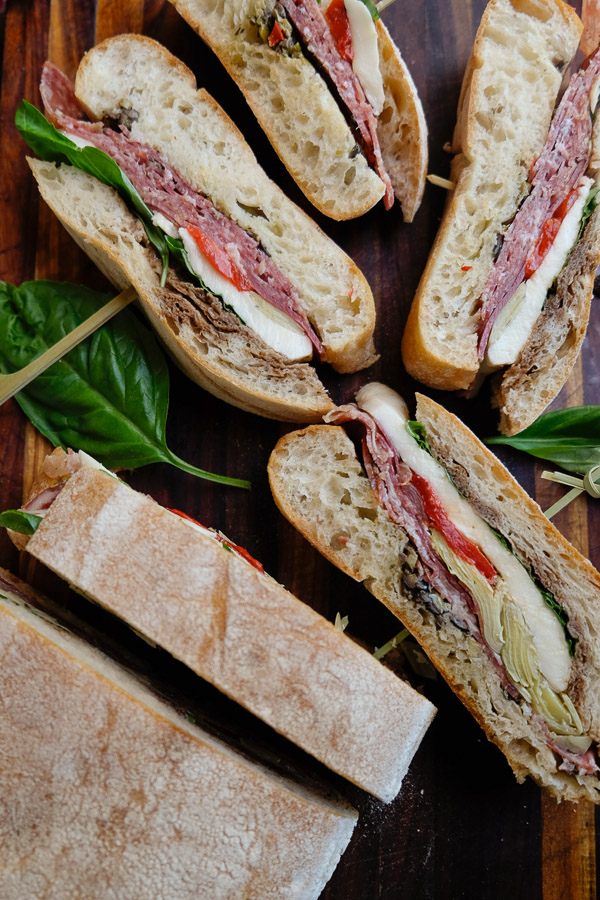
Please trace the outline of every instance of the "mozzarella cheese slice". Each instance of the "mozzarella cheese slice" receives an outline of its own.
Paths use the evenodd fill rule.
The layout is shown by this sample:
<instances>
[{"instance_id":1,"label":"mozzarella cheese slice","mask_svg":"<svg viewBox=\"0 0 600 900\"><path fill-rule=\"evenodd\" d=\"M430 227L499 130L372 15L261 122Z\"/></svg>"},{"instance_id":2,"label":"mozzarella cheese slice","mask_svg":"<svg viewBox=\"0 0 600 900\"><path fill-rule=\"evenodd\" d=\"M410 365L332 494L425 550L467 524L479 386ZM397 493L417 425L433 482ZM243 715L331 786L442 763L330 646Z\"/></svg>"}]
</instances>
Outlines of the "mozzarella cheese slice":
<instances>
[{"instance_id":1,"label":"mozzarella cheese slice","mask_svg":"<svg viewBox=\"0 0 600 900\"><path fill-rule=\"evenodd\" d=\"M587 177L582 177L577 197L562 223L551 247L535 273L526 281L522 283L500 314L492 330L484 363L491 370L514 363L527 341L534 325L542 309L549 290L562 269L576 241L584 208L594 181Z\"/></svg>"},{"instance_id":2,"label":"mozzarella cheese slice","mask_svg":"<svg viewBox=\"0 0 600 900\"><path fill-rule=\"evenodd\" d=\"M443 466L418 445L405 427L408 417L404 401L391 389L381 384L371 383L360 390L355 399L359 407L372 415L405 463L415 472L428 481L439 496L446 514L461 533L479 547L493 565L506 584L507 592L519 606L533 639L538 656L540 670L555 691L564 691L568 685L571 667L571 659L562 626L555 615L546 604L542 595L525 568L513 554L501 543L488 525L459 493L449 479Z\"/></svg>"},{"instance_id":3,"label":"mozzarella cheese slice","mask_svg":"<svg viewBox=\"0 0 600 900\"><path fill-rule=\"evenodd\" d=\"M366 97L376 116L380 115L384 105L384 92L383 81L379 66L379 54L376 27L368 8L361 0L344 0L345 8L348 16L353 48L353 69L365 92Z\"/></svg>"},{"instance_id":4,"label":"mozzarella cheese slice","mask_svg":"<svg viewBox=\"0 0 600 900\"><path fill-rule=\"evenodd\" d=\"M313 350L312 344L302 328L286 314L272 306L256 293L251 291L240 291L217 270L199 249L195 241L186 229L181 228L178 233L183 242L192 269L211 292L222 298L223 302L232 307L237 315L268 345L291 361L311 360Z\"/></svg>"}]
</instances>

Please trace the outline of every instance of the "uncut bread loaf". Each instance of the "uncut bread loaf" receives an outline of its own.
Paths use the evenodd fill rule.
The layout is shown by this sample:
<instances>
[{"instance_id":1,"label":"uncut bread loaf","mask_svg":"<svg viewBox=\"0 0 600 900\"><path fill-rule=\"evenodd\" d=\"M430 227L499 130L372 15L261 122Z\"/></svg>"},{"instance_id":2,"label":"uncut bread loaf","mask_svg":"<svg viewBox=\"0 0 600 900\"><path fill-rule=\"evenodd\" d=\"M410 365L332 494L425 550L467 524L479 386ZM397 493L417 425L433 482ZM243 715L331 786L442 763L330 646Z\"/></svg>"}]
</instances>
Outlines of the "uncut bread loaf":
<instances>
[{"instance_id":1,"label":"uncut bread loaf","mask_svg":"<svg viewBox=\"0 0 600 900\"><path fill-rule=\"evenodd\" d=\"M131 138L162 153L187 182L214 202L217 208L253 236L297 290L301 303L324 346L324 359L341 372L355 371L373 362L374 301L369 286L355 264L268 179L234 124L204 90L197 91L193 74L155 41L135 35L120 35L91 50L80 63L75 86L78 99L94 121L127 116ZM43 197L79 244L118 287L131 282L138 291L145 312L179 365L189 376L220 398L253 412L288 421L315 421L332 405L312 365L291 362L270 347L218 301L178 269L170 269L164 288L160 284L161 261L149 243L141 223L112 189L70 166L33 161L29 162Z\"/></svg>"},{"instance_id":2,"label":"uncut bread loaf","mask_svg":"<svg viewBox=\"0 0 600 900\"><path fill-rule=\"evenodd\" d=\"M210 46L240 88L257 119L284 164L304 194L321 212L337 220L354 218L368 211L384 195L384 185L358 148L354 135L328 81L309 56L278 53L260 36L257 20L276 6L274 0L236 0L220 4L212 0L171 0L177 10ZM414 82L386 27L379 19L376 24L379 63L384 89L384 104L376 125L382 155L396 198L400 201L405 221L411 222L422 200L427 166L427 130L422 107ZM330 0L323 0L319 7L324 13Z\"/></svg>"},{"instance_id":3,"label":"uncut bread loaf","mask_svg":"<svg viewBox=\"0 0 600 900\"><path fill-rule=\"evenodd\" d=\"M597 774L571 773L561 770L530 705L510 699L481 643L454 623L451 613L441 613L415 589L417 553L405 531L393 522L379 502L349 437L341 427L321 425L290 433L279 440L269 461L269 477L273 496L281 512L329 560L364 586L398 616L423 647L427 655L493 741L506 756L519 782L529 775L559 799L600 801L600 782ZM519 559L568 614L569 630L576 642L567 691L581 718L585 734L597 742L600 736L600 709L597 684L600 656L597 638L600 620L600 575L554 527L503 466L458 419L427 398L418 395L417 419L425 428L434 457L443 464L458 489L482 518L506 539Z\"/></svg>"},{"instance_id":4,"label":"uncut bread loaf","mask_svg":"<svg viewBox=\"0 0 600 900\"><path fill-rule=\"evenodd\" d=\"M0 694L3 702L0 729L0 894L4 900L40 900L52 897L120 898L161 897L180 900L202 897L229 900L260 897L317 900L348 843L356 821L356 813L344 803L282 777L245 758L180 715L120 665L27 604L39 602L30 588L0 569Z\"/></svg>"},{"instance_id":5,"label":"uncut bread loaf","mask_svg":"<svg viewBox=\"0 0 600 900\"><path fill-rule=\"evenodd\" d=\"M496 258L503 235L527 193L529 170L544 146L563 76L576 50L582 27L573 9L559 0L491 0L484 12L464 78L453 141L451 179L456 185L450 194L441 225L409 314L402 342L403 359L410 374L429 386L447 390L466 390L472 386L480 367L477 348L481 296ZM544 308L544 312L516 362L497 376L494 402L501 407L501 430L514 434L535 419L564 383L581 345L589 313L590 285L598 260L592 251L598 247L596 222L591 222L584 236L585 260L572 258L560 278L562 286ZM568 305L568 312L551 315L552 302L560 309ZM538 352L550 333L549 353ZM549 365L549 358L560 360L556 370Z\"/></svg>"},{"instance_id":6,"label":"uncut bread loaf","mask_svg":"<svg viewBox=\"0 0 600 900\"><path fill-rule=\"evenodd\" d=\"M398 792L403 778L435 711L430 703L329 622L235 552L228 552L214 534L177 516L105 472L83 468L67 479L26 548L32 556L52 569L78 591L125 621L137 632L159 646L333 770L389 803Z\"/></svg>"}]
</instances>

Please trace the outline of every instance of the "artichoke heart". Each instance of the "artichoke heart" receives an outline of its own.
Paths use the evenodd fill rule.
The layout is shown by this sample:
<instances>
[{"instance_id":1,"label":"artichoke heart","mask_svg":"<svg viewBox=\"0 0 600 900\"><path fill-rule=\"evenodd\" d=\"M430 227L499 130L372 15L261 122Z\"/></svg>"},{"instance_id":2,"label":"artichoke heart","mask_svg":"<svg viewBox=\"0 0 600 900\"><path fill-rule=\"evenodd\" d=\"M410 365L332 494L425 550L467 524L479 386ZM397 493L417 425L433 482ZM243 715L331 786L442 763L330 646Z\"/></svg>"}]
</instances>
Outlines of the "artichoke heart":
<instances>
[{"instance_id":1,"label":"artichoke heart","mask_svg":"<svg viewBox=\"0 0 600 900\"><path fill-rule=\"evenodd\" d=\"M501 614L503 602L503 596L502 583L497 578L497 585L490 585L476 567L462 559L451 549L446 541L438 531L432 529L431 536L433 547L450 572L458 578L471 594L477 603L481 615L483 632L487 642L496 653L500 653L504 642Z\"/></svg>"}]
</instances>

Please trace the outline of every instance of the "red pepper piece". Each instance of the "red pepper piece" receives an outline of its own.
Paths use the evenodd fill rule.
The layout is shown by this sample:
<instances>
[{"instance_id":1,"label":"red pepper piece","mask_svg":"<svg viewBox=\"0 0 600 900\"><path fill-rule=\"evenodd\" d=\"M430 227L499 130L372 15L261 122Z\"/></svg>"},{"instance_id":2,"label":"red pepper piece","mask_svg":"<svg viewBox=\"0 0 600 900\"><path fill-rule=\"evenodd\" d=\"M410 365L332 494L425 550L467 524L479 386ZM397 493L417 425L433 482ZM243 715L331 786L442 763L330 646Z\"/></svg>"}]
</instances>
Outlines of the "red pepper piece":
<instances>
[{"instance_id":1,"label":"red pepper piece","mask_svg":"<svg viewBox=\"0 0 600 900\"><path fill-rule=\"evenodd\" d=\"M264 574L264 566L257 560L244 548L231 542L218 533L208 528L200 523L195 519L187 514L172 507L169 511L193 523L203 529L210 532L220 543L232 550L260 572Z\"/></svg>"},{"instance_id":2,"label":"red pepper piece","mask_svg":"<svg viewBox=\"0 0 600 900\"><path fill-rule=\"evenodd\" d=\"M285 36L278 22L276 20L272 29L268 39L269 46L273 48L283 40Z\"/></svg>"},{"instance_id":3,"label":"red pepper piece","mask_svg":"<svg viewBox=\"0 0 600 900\"><path fill-rule=\"evenodd\" d=\"M332 0L325 13L325 17L328 23L338 51L343 58L349 62L353 61L353 48L351 31L349 21L344 2L344 0Z\"/></svg>"},{"instance_id":4,"label":"red pepper piece","mask_svg":"<svg viewBox=\"0 0 600 900\"><path fill-rule=\"evenodd\" d=\"M220 274L234 285L239 291L250 291L253 287L244 272L235 267L228 255L222 247L195 226L189 225L186 229L197 245L200 251Z\"/></svg>"},{"instance_id":5,"label":"red pepper piece","mask_svg":"<svg viewBox=\"0 0 600 900\"><path fill-rule=\"evenodd\" d=\"M472 266L468 266L462 266L461 269L463 271L468 271L472 269Z\"/></svg>"},{"instance_id":6,"label":"red pepper piece","mask_svg":"<svg viewBox=\"0 0 600 900\"><path fill-rule=\"evenodd\" d=\"M450 547L460 558L476 567L483 576L491 585L494 581L497 574L496 570L479 548L459 531L446 514L439 496L425 479L413 472L412 481L421 496L430 525L436 528L442 535Z\"/></svg>"},{"instance_id":7,"label":"red pepper piece","mask_svg":"<svg viewBox=\"0 0 600 900\"><path fill-rule=\"evenodd\" d=\"M574 188L558 207L551 218L545 222L537 242L526 263L525 278L528 279L535 273L543 261L550 249L554 241L563 221L576 199L578 194L578 188Z\"/></svg>"}]
</instances>

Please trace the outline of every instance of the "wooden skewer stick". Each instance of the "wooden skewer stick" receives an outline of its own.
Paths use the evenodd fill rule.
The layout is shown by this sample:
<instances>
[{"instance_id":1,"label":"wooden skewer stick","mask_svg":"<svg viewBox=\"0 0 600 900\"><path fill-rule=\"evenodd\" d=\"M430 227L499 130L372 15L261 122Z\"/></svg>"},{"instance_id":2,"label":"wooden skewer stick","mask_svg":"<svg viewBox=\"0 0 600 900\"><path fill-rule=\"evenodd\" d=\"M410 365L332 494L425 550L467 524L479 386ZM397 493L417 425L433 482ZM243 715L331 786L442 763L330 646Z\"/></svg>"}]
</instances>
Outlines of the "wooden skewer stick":
<instances>
[{"instance_id":1,"label":"wooden skewer stick","mask_svg":"<svg viewBox=\"0 0 600 900\"><path fill-rule=\"evenodd\" d=\"M376 8L379 14L386 8L392 4L396 0L379 0L379 2L375 3Z\"/></svg>"},{"instance_id":2,"label":"wooden skewer stick","mask_svg":"<svg viewBox=\"0 0 600 900\"><path fill-rule=\"evenodd\" d=\"M14 373L6 375L0 373L0 406L65 355L134 300L137 295L133 288L129 287L98 310L80 325L22 369Z\"/></svg>"}]
</instances>

